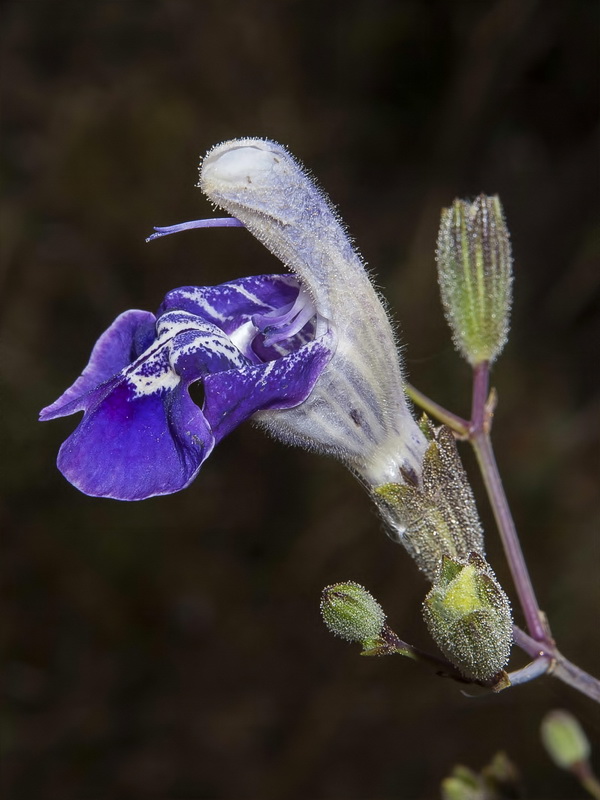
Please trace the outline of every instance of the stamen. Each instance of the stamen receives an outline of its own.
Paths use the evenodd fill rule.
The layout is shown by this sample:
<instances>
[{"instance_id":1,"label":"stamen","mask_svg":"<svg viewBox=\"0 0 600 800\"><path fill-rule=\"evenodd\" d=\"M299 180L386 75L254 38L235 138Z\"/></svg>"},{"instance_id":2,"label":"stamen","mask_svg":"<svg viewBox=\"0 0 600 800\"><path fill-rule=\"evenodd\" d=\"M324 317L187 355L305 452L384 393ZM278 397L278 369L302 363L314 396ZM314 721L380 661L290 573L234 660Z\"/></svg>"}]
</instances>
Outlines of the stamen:
<instances>
[{"instance_id":1,"label":"stamen","mask_svg":"<svg viewBox=\"0 0 600 800\"><path fill-rule=\"evenodd\" d=\"M252 317L253 324L263 333L269 328L273 328L279 325L284 324L289 320L290 313L297 303L297 297L296 300L279 308L276 308L263 314L257 314Z\"/></svg>"},{"instance_id":2,"label":"stamen","mask_svg":"<svg viewBox=\"0 0 600 800\"><path fill-rule=\"evenodd\" d=\"M155 232L144 241L149 242L155 239L174 233L195 228L224 227L245 227L241 221L233 217L228 217L224 218L210 218L186 222L164 227L154 227Z\"/></svg>"},{"instance_id":3,"label":"stamen","mask_svg":"<svg viewBox=\"0 0 600 800\"><path fill-rule=\"evenodd\" d=\"M285 339L289 339L301 331L308 322L315 316L316 312L311 296L302 286L294 303L263 315L255 315L251 320L265 337L264 346L269 347Z\"/></svg>"}]
</instances>

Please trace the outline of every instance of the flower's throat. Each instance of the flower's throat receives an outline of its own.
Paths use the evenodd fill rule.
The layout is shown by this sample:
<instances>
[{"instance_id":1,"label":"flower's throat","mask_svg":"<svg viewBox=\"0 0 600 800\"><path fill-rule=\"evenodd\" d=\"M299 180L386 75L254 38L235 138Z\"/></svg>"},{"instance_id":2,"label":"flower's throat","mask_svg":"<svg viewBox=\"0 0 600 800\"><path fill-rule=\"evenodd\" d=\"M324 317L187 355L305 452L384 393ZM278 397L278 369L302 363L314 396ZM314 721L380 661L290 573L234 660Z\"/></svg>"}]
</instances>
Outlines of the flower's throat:
<instances>
[{"instance_id":1,"label":"flower's throat","mask_svg":"<svg viewBox=\"0 0 600 800\"><path fill-rule=\"evenodd\" d=\"M253 315L252 322L264 337L264 346L270 347L284 340L289 339L302 331L305 327L316 315L316 309L309 293L301 286L296 300L292 303L264 314Z\"/></svg>"},{"instance_id":2,"label":"flower's throat","mask_svg":"<svg viewBox=\"0 0 600 800\"><path fill-rule=\"evenodd\" d=\"M319 319L312 297L304 287L300 286L299 293L294 302L268 312L254 315L251 321L253 326L263 337L262 346L269 348L287 341L299 334L305 334L305 341L315 337L316 325ZM210 218L185 222L163 227L154 227L155 233L147 238L146 242L168 235L191 229L215 227L245 227L243 223L234 217ZM247 352L255 331L247 323L234 334L233 339L242 352ZM304 330L312 320L316 320L311 331ZM284 347L284 351L288 352L288 347Z\"/></svg>"}]
</instances>

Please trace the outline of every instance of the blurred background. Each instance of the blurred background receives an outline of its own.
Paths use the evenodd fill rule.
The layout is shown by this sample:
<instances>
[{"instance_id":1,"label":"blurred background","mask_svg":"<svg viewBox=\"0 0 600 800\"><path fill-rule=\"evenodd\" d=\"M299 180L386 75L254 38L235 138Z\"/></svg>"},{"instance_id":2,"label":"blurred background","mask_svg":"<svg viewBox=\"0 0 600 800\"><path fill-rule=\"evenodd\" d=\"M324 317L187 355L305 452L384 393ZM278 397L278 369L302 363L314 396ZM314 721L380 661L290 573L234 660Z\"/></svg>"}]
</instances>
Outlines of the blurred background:
<instances>
[{"instance_id":1,"label":"blurred background","mask_svg":"<svg viewBox=\"0 0 600 800\"><path fill-rule=\"evenodd\" d=\"M13 0L2 7L3 176L0 364L5 661L2 778L6 800L109 798L222 798L383 800L438 797L439 783L459 761L479 770L501 748L521 769L528 798L580 797L578 786L549 763L538 738L539 719L551 707L569 708L597 741L600 727L592 703L550 678L493 697L465 698L457 687L399 658L360 659L357 648L331 637L320 622L318 603L322 586L345 578L362 582L381 600L398 635L415 644L431 648L419 611L427 585L403 550L387 539L358 483L337 463L276 443L247 423L220 445L193 486L178 495L130 504L84 497L54 468L57 449L76 424L74 417L39 425L36 415L78 376L98 335L126 308L156 309L166 291L179 285L216 283L246 275L280 271L280 264L243 230L209 230L143 243L153 227L209 215L214 212L195 187L199 157L221 139L258 135L284 142L310 169L339 208L398 320L407 371L414 385L458 413L468 414L471 376L451 346L437 292L433 253L440 208L457 196L500 193L512 233L516 276L512 337L492 376L500 398L494 427L498 458L538 594L562 651L584 669L600 672L598 625L598 289L598 25L596 4L587 0L554 1L264 0ZM493 565L509 593L514 594L477 476L473 473ZM512 666L526 662L516 651Z\"/></svg>"}]
</instances>

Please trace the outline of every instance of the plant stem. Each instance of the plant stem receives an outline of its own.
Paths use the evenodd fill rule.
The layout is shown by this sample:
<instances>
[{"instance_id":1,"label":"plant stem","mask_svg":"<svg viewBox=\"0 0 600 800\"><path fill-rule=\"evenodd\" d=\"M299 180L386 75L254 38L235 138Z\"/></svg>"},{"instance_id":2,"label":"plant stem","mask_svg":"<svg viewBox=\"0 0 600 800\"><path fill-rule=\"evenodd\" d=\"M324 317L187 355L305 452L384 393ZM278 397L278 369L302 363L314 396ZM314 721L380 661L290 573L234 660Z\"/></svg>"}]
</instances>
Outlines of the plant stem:
<instances>
[{"instance_id":1,"label":"plant stem","mask_svg":"<svg viewBox=\"0 0 600 800\"><path fill-rule=\"evenodd\" d=\"M489 427L486 410L489 382L489 362L482 362L474 367L471 419L469 430L469 440L473 446L499 532L528 629L533 638L541 642L552 642L544 623L534 590L496 462L489 433Z\"/></svg>"},{"instance_id":2,"label":"plant stem","mask_svg":"<svg viewBox=\"0 0 600 800\"><path fill-rule=\"evenodd\" d=\"M542 656L536 658L524 667L518 670L510 672L508 675L511 686L521 685L542 676L548 672L552 662L546 656Z\"/></svg>"},{"instance_id":3,"label":"plant stem","mask_svg":"<svg viewBox=\"0 0 600 800\"><path fill-rule=\"evenodd\" d=\"M469 430L469 422L449 411L422 393L410 384L406 384L405 388L408 395L413 402L434 418L442 422L458 434L464 437L468 436Z\"/></svg>"},{"instance_id":4,"label":"plant stem","mask_svg":"<svg viewBox=\"0 0 600 800\"><path fill-rule=\"evenodd\" d=\"M549 638L541 614L510 510L498 470L489 436L483 429L471 435L470 440L475 452L498 529L528 629L534 639L540 642L549 643Z\"/></svg>"},{"instance_id":5,"label":"plant stem","mask_svg":"<svg viewBox=\"0 0 600 800\"><path fill-rule=\"evenodd\" d=\"M497 691L501 688L505 688L508 684L498 680L498 676L489 681L478 681L467 678L450 662L444 658L426 652L400 639L395 632L385 624L380 636L384 647L363 651L362 655L379 655L396 653L433 668L437 674L447 677L464 684L473 684Z\"/></svg>"},{"instance_id":6,"label":"plant stem","mask_svg":"<svg viewBox=\"0 0 600 800\"><path fill-rule=\"evenodd\" d=\"M513 626L515 644L536 660L542 658L547 660L548 664L547 673L576 689L590 698L600 703L600 681L571 662L557 650L554 644L540 642L532 638L517 626Z\"/></svg>"},{"instance_id":7,"label":"plant stem","mask_svg":"<svg viewBox=\"0 0 600 800\"><path fill-rule=\"evenodd\" d=\"M486 421L486 403L488 398L489 386L489 362L482 362L473 368L472 404L471 409L471 419L468 425L469 429L469 435L472 436L484 430Z\"/></svg>"},{"instance_id":8,"label":"plant stem","mask_svg":"<svg viewBox=\"0 0 600 800\"><path fill-rule=\"evenodd\" d=\"M581 763L572 767L572 772L591 796L595 800L600 800L600 783L592 771L589 763L585 762L581 762Z\"/></svg>"}]
</instances>

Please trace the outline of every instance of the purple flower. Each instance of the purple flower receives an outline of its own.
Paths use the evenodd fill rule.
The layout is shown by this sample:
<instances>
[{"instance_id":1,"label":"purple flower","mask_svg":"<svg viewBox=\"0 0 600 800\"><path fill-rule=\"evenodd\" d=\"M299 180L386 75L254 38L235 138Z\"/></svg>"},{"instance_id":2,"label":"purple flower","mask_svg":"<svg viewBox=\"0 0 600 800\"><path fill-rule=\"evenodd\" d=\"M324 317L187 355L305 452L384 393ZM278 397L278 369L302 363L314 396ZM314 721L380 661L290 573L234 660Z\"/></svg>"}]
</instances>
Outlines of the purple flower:
<instances>
[{"instance_id":1,"label":"purple flower","mask_svg":"<svg viewBox=\"0 0 600 800\"><path fill-rule=\"evenodd\" d=\"M84 411L83 421L61 448L57 465L68 479L86 494L131 500L175 492L191 482L216 443L243 420L251 417L278 438L338 458L369 487L419 481L427 442L407 407L396 340L387 313L328 198L320 192L298 162L279 144L258 138L228 141L212 149L202 162L199 184L206 197L233 216L224 219L192 221L158 229L152 238L187 229L217 225L245 227L294 273L243 279L216 287L188 287L170 292L156 315L132 310L123 314L99 340L82 375L66 393L40 414L43 420ZM205 395L199 407L188 394L193 383L201 383Z\"/></svg>"},{"instance_id":2,"label":"purple flower","mask_svg":"<svg viewBox=\"0 0 600 800\"><path fill-rule=\"evenodd\" d=\"M184 287L168 293L156 316L147 311L131 310L121 314L96 343L88 365L72 386L56 401L41 412L41 421L84 411L84 419L59 450L58 466L67 479L85 494L125 500L137 500L182 490L192 481L215 445L236 426L260 410L288 409L304 402L332 354L329 333L315 338L316 313L310 297L291 275L268 275L241 279L214 287ZM190 397L190 385L201 383L205 397L200 408Z\"/></svg>"}]
</instances>

